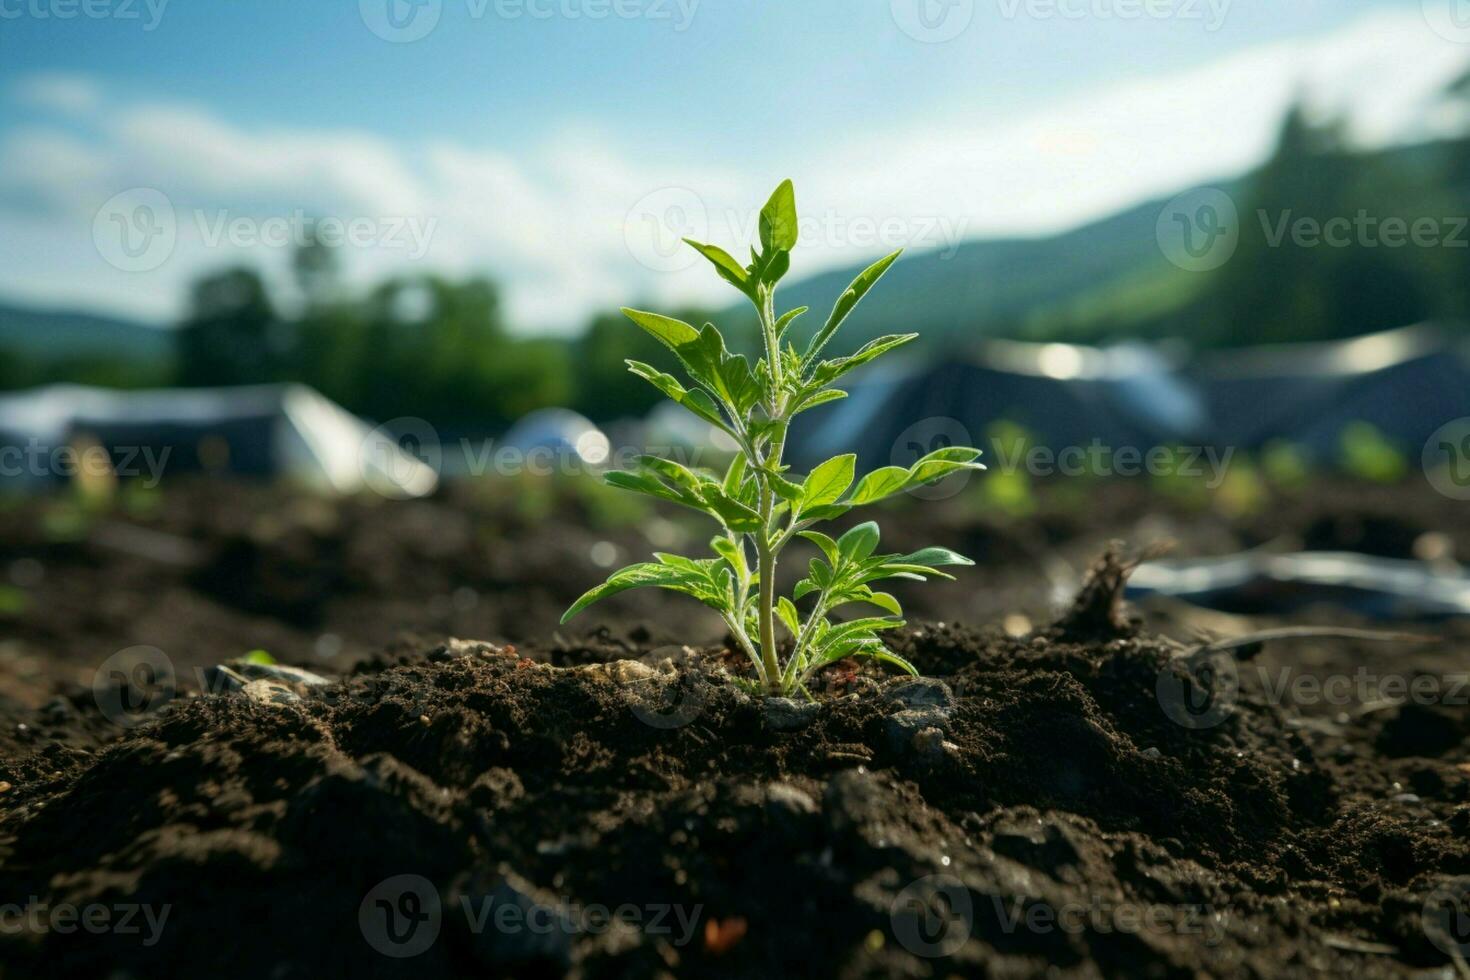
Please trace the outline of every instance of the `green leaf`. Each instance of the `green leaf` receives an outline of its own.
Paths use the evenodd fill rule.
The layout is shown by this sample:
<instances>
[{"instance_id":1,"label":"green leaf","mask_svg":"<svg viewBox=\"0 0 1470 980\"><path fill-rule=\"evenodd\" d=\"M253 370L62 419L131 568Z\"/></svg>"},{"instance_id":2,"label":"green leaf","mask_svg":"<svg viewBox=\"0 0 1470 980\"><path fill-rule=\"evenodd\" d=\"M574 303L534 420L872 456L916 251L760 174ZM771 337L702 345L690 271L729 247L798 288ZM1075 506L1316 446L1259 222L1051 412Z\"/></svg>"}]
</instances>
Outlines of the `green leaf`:
<instances>
[{"instance_id":1,"label":"green leaf","mask_svg":"<svg viewBox=\"0 0 1470 980\"><path fill-rule=\"evenodd\" d=\"M804 357L809 361L822 350L841 324L858 304L863 297L903 252L899 250L875 263L860 273L839 298L825 325L814 337Z\"/></svg>"},{"instance_id":2,"label":"green leaf","mask_svg":"<svg viewBox=\"0 0 1470 980\"><path fill-rule=\"evenodd\" d=\"M824 391L818 391L808 396L799 399L793 403L789 411L792 416L826 403L847 398L849 393L841 389L830 388Z\"/></svg>"},{"instance_id":3,"label":"green leaf","mask_svg":"<svg viewBox=\"0 0 1470 980\"><path fill-rule=\"evenodd\" d=\"M974 461L981 455L981 451L970 447L946 447L930 453L918 460L909 470L909 486L915 486L933 482L963 470L985 470L984 465Z\"/></svg>"},{"instance_id":4,"label":"green leaf","mask_svg":"<svg viewBox=\"0 0 1470 980\"><path fill-rule=\"evenodd\" d=\"M849 499L850 504L859 505L867 504L899 492L909 483L909 470L903 467L887 466L868 473L860 480Z\"/></svg>"},{"instance_id":5,"label":"green leaf","mask_svg":"<svg viewBox=\"0 0 1470 980\"><path fill-rule=\"evenodd\" d=\"M692 575L704 575L700 564L695 560L683 556L667 553L655 552L654 556L657 560L661 564Z\"/></svg>"},{"instance_id":6,"label":"green leaf","mask_svg":"<svg viewBox=\"0 0 1470 980\"><path fill-rule=\"evenodd\" d=\"M880 532L877 524L870 521L851 528L837 540L837 546L841 555L849 561L861 561L870 555L876 547L880 539Z\"/></svg>"},{"instance_id":7,"label":"green leaf","mask_svg":"<svg viewBox=\"0 0 1470 980\"><path fill-rule=\"evenodd\" d=\"M639 455L635 461L642 467L658 475L671 481L677 486L696 492L709 482L693 471L675 461L652 455Z\"/></svg>"},{"instance_id":8,"label":"green leaf","mask_svg":"<svg viewBox=\"0 0 1470 980\"><path fill-rule=\"evenodd\" d=\"M953 579L953 576L926 565L910 564L894 561L880 564L864 570L855 580L859 583L866 583L885 578L899 578L923 580L934 578Z\"/></svg>"},{"instance_id":9,"label":"green leaf","mask_svg":"<svg viewBox=\"0 0 1470 980\"><path fill-rule=\"evenodd\" d=\"M796 319L808 311L808 307L802 306L787 312L779 318L775 326L775 330L777 338L782 337L787 330Z\"/></svg>"},{"instance_id":10,"label":"green leaf","mask_svg":"<svg viewBox=\"0 0 1470 980\"><path fill-rule=\"evenodd\" d=\"M897 563L933 567L954 565L971 566L975 563L970 559L951 550L941 547L931 547L897 558Z\"/></svg>"},{"instance_id":11,"label":"green leaf","mask_svg":"<svg viewBox=\"0 0 1470 980\"><path fill-rule=\"evenodd\" d=\"M688 390L672 376L642 362L627 360L631 372L647 380L669 398L703 420L733 435L731 428L721 415L718 407L708 394L698 389Z\"/></svg>"},{"instance_id":12,"label":"green leaf","mask_svg":"<svg viewBox=\"0 0 1470 980\"><path fill-rule=\"evenodd\" d=\"M801 499L803 494L803 486L787 480L783 477L768 470L763 470L764 475L775 494L786 501L797 501Z\"/></svg>"},{"instance_id":13,"label":"green leaf","mask_svg":"<svg viewBox=\"0 0 1470 980\"><path fill-rule=\"evenodd\" d=\"M603 475L604 482L612 486L641 493L683 505L708 514L708 509L697 495L682 489L670 487L650 473L623 471L609 471Z\"/></svg>"},{"instance_id":14,"label":"green leaf","mask_svg":"<svg viewBox=\"0 0 1470 980\"><path fill-rule=\"evenodd\" d=\"M762 283L768 287L773 286L781 280L790 269L790 253L786 251L776 251L768 256L759 271L759 277Z\"/></svg>"},{"instance_id":15,"label":"green leaf","mask_svg":"<svg viewBox=\"0 0 1470 980\"><path fill-rule=\"evenodd\" d=\"M735 454L729 465L722 483L722 487L726 494L732 497L737 497L745 476L747 468L747 460L743 452Z\"/></svg>"},{"instance_id":16,"label":"green leaf","mask_svg":"<svg viewBox=\"0 0 1470 980\"><path fill-rule=\"evenodd\" d=\"M704 486L702 494L709 510L715 514L733 531L741 533L758 533L763 526L758 512L726 494L717 484L709 483Z\"/></svg>"},{"instance_id":17,"label":"green leaf","mask_svg":"<svg viewBox=\"0 0 1470 980\"><path fill-rule=\"evenodd\" d=\"M789 252L796 247L799 229L793 181L787 179L780 184L760 212L759 235L764 252L782 251Z\"/></svg>"},{"instance_id":18,"label":"green leaf","mask_svg":"<svg viewBox=\"0 0 1470 980\"><path fill-rule=\"evenodd\" d=\"M908 661L884 647L879 646L866 650L865 655L877 660L895 665L914 677L920 676L918 670Z\"/></svg>"},{"instance_id":19,"label":"green leaf","mask_svg":"<svg viewBox=\"0 0 1470 980\"><path fill-rule=\"evenodd\" d=\"M826 646L813 656L802 676L808 676L816 670L849 656L862 656L869 648L881 648L880 642L875 638L849 639Z\"/></svg>"},{"instance_id":20,"label":"green leaf","mask_svg":"<svg viewBox=\"0 0 1470 980\"><path fill-rule=\"evenodd\" d=\"M818 363L812 370L807 386L824 387L852 370L875 359L885 353L915 339L919 335L911 333L899 335L887 335L875 339L866 344L856 352L850 355Z\"/></svg>"},{"instance_id":21,"label":"green leaf","mask_svg":"<svg viewBox=\"0 0 1470 980\"><path fill-rule=\"evenodd\" d=\"M895 616L903 616L903 611L901 605L897 599L889 593L868 590L866 595L859 601L864 601L881 608Z\"/></svg>"},{"instance_id":22,"label":"green leaf","mask_svg":"<svg viewBox=\"0 0 1470 980\"><path fill-rule=\"evenodd\" d=\"M724 609L723 597L707 574L697 574L662 563L641 563L616 571L605 583L588 591L575 602L562 617L561 622L565 623L582 610L600 600L627 590L644 587L658 587L683 592L717 608Z\"/></svg>"},{"instance_id":23,"label":"green leaf","mask_svg":"<svg viewBox=\"0 0 1470 980\"><path fill-rule=\"evenodd\" d=\"M804 512L809 509L833 503L847 490L853 481L856 458L855 454L845 454L823 462L812 471L805 482L798 512Z\"/></svg>"},{"instance_id":24,"label":"green leaf","mask_svg":"<svg viewBox=\"0 0 1470 980\"><path fill-rule=\"evenodd\" d=\"M957 471L986 468L975 461L981 451L967 447L946 447L926 455L909 468L891 466L878 469L864 476L859 482L853 492L843 503L854 506L869 504L913 487L934 481Z\"/></svg>"},{"instance_id":25,"label":"green leaf","mask_svg":"<svg viewBox=\"0 0 1470 980\"><path fill-rule=\"evenodd\" d=\"M830 537L822 532L807 530L797 533L802 537L817 545L826 557L829 563L835 566L839 559L839 552L836 542Z\"/></svg>"},{"instance_id":26,"label":"green leaf","mask_svg":"<svg viewBox=\"0 0 1470 980\"><path fill-rule=\"evenodd\" d=\"M833 568L820 560L814 558L809 563L808 576L817 587L824 589L830 586L833 580Z\"/></svg>"},{"instance_id":27,"label":"green leaf","mask_svg":"<svg viewBox=\"0 0 1470 980\"><path fill-rule=\"evenodd\" d=\"M905 624L901 618L887 617L865 617L834 625L824 638L827 642L836 642L865 635L871 635L874 631L898 628Z\"/></svg>"},{"instance_id":28,"label":"green leaf","mask_svg":"<svg viewBox=\"0 0 1470 980\"><path fill-rule=\"evenodd\" d=\"M776 613L794 636L800 633L800 620L796 608L790 599L783 596L778 598Z\"/></svg>"},{"instance_id":29,"label":"green leaf","mask_svg":"<svg viewBox=\"0 0 1470 980\"><path fill-rule=\"evenodd\" d=\"M688 323L658 314L626 308L622 308L622 312L636 324L677 353L681 346L695 342L699 339L699 332Z\"/></svg>"},{"instance_id":30,"label":"green leaf","mask_svg":"<svg viewBox=\"0 0 1470 980\"><path fill-rule=\"evenodd\" d=\"M713 264L718 274L745 294L750 295L747 271L728 253L718 246L701 243L686 237L685 242L698 251Z\"/></svg>"},{"instance_id":31,"label":"green leaf","mask_svg":"<svg viewBox=\"0 0 1470 980\"><path fill-rule=\"evenodd\" d=\"M743 579L749 570L743 545L722 535L717 535L710 542L711 549L730 565L733 570Z\"/></svg>"},{"instance_id":32,"label":"green leaf","mask_svg":"<svg viewBox=\"0 0 1470 980\"><path fill-rule=\"evenodd\" d=\"M730 354L717 328L708 323L695 334L693 339L674 348L675 352L693 379L727 404L736 418L745 415L760 396L760 388L744 356Z\"/></svg>"}]
</instances>

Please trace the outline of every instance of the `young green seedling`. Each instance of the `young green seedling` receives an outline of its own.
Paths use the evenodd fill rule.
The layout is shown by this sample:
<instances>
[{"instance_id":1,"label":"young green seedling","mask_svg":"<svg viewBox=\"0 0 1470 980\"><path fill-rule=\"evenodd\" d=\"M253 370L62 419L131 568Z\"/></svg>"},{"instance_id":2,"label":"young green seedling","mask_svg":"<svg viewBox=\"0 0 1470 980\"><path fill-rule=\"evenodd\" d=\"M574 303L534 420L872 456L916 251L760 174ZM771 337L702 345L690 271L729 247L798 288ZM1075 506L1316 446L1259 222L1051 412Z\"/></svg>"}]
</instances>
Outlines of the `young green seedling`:
<instances>
[{"instance_id":1,"label":"young green seedling","mask_svg":"<svg viewBox=\"0 0 1470 980\"><path fill-rule=\"evenodd\" d=\"M932 547L907 555L877 553L880 532L875 522L860 524L835 539L812 528L851 510L967 469L982 469L979 449L944 447L906 467L885 466L854 482L856 458L851 453L829 459L801 479L781 462L789 425L801 412L847 396L833 385L842 375L917 337L913 333L881 336L849 355L820 359L836 330L901 253L889 255L863 271L841 295L825 324L800 351L788 336L805 306L776 316L775 286L788 270L798 228L794 189L789 180L779 186L759 215L760 249L745 266L717 246L685 240L712 263L717 273L755 304L765 351L753 368L744 356L732 353L712 323L701 328L655 313L623 309L631 320L672 350L693 385L632 359L628 367L690 412L728 434L739 448L724 475L700 471L657 456L639 456L637 470L608 472L607 483L700 510L720 525L710 544L715 557L695 559L669 554L616 571L604 584L587 592L564 614L563 623L598 599L634 588L654 586L687 594L719 612L737 643L751 657L760 690L782 696L802 689L817 670L844 657L863 656L890 662L913 674L913 666L886 648L879 634L903 625L901 606L891 594L871 588L880 579L952 577L938 568L973 563L949 549ZM775 597L775 567L786 546L800 536L819 550L790 597ZM885 613L835 621L830 617L839 607L869 605ZM783 661L778 656L777 622L788 632L792 648ZM810 600L804 616L797 606Z\"/></svg>"}]
</instances>

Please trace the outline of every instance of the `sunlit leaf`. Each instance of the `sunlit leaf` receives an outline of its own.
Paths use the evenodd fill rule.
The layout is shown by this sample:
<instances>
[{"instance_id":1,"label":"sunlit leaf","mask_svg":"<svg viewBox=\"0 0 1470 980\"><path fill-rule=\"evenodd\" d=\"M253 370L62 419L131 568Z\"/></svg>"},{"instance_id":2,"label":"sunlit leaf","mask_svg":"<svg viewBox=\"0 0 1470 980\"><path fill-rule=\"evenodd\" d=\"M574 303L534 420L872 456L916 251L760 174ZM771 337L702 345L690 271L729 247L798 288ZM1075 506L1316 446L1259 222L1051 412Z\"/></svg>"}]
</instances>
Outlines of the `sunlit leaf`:
<instances>
[{"instance_id":1,"label":"sunlit leaf","mask_svg":"<svg viewBox=\"0 0 1470 980\"><path fill-rule=\"evenodd\" d=\"M845 319L903 252L899 250L871 265L857 276L839 298L825 325L813 338L804 358L809 361L822 350Z\"/></svg>"},{"instance_id":2,"label":"sunlit leaf","mask_svg":"<svg viewBox=\"0 0 1470 980\"><path fill-rule=\"evenodd\" d=\"M779 251L789 252L797 246L799 228L794 188L792 181L788 179L780 184L760 212L759 231L762 247L766 252Z\"/></svg>"},{"instance_id":3,"label":"sunlit leaf","mask_svg":"<svg viewBox=\"0 0 1470 980\"><path fill-rule=\"evenodd\" d=\"M852 483L856 459L855 454L844 454L824 462L812 470L804 484L799 510L803 512L809 509L832 503L840 497Z\"/></svg>"},{"instance_id":4,"label":"sunlit leaf","mask_svg":"<svg viewBox=\"0 0 1470 980\"><path fill-rule=\"evenodd\" d=\"M877 523L869 521L851 528L837 540L837 547L842 556L850 561L860 561L872 553L881 538Z\"/></svg>"}]
</instances>

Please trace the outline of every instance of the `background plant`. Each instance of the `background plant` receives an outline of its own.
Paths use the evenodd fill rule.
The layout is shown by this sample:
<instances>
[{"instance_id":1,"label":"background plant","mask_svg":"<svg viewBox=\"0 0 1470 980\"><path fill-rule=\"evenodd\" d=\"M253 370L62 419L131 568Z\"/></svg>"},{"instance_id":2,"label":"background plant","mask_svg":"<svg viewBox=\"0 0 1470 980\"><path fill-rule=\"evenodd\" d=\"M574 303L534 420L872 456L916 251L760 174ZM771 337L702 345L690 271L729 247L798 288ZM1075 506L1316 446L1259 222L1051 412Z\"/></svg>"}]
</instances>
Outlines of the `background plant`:
<instances>
[{"instance_id":1,"label":"background plant","mask_svg":"<svg viewBox=\"0 0 1470 980\"><path fill-rule=\"evenodd\" d=\"M908 468L887 465L854 482L856 459L851 453L831 458L800 479L781 460L789 425L798 414L847 395L832 385L849 372L916 338L914 333L879 336L848 356L820 358L841 324L901 253L895 252L864 270L839 297L828 319L800 351L789 337L805 306L776 315L775 287L788 270L799 232L794 190L789 179L777 188L759 215L760 251L752 247L748 266L717 246L685 240L711 262L716 272L751 301L759 319L764 355L752 366L745 356L731 352L713 323L698 328L675 318L629 308L622 313L675 353L692 385L640 361L628 360L629 369L692 413L729 434L740 448L724 474L703 472L660 457L639 456L637 470L607 473L610 484L690 507L713 518L721 530L709 543L715 557L699 559L660 553L654 561L627 566L584 595L563 615L564 622L597 600L636 587L659 587L687 594L718 611L754 666L759 686L771 694L788 694L801 688L823 666L848 656L868 656L917 672L884 645L879 633L904 625L898 600L871 586L882 579L952 577L938 568L973 563L949 549L933 547L910 554L878 554L879 527L868 521L833 539L812 526L963 469L982 469L977 448L948 447L926 455ZM775 568L782 551L799 536L819 550L790 597L775 595ZM884 613L834 621L830 616L841 607L872 606ZM792 646L783 663L777 652L777 622L788 632ZM804 617L796 603L811 602Z\"/></svg>"}]
</instances>

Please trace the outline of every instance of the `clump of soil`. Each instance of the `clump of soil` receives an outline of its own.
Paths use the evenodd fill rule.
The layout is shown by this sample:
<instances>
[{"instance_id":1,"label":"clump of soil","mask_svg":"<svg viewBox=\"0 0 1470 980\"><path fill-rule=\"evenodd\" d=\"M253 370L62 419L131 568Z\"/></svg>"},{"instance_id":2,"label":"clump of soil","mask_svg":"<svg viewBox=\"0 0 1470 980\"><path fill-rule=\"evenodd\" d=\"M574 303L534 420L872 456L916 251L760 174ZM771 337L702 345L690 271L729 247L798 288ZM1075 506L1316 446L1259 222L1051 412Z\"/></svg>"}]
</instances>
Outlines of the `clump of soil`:
<instances>
[{"instance_id":1,"label":"clump of soil","mask_svg":"<svg viewBox=\"0 0 1470 980\"><path fill-rule=\"evenodd\" d=\"M1091 636L1060 628L1022 637L950 625L904 630L894 645L927 676L919 681L841 665L813 704L751 698L726 678L733 654L718 648L618 659L620 644L598 637L545 663L505 646L462 642L377 660L324 691L261 690L179 698L146 723L108 737L79 697L31 726L0 767L5 785L0 893L44 910L0 934L7 976L603 976L1034 976L1308 975L1405 976L1451 963L1442 934L1427 922L1425 901L1470 871L1470 778L1463 766L1468 720L1377 712L1324 725L1300 725L1249 684L1218 692L1172 641L1090 619ZM59 908L133 910L132 931L59 927ZM1174 697L1215 712L1182 724Z\"/></svg>"}]
</instances>

